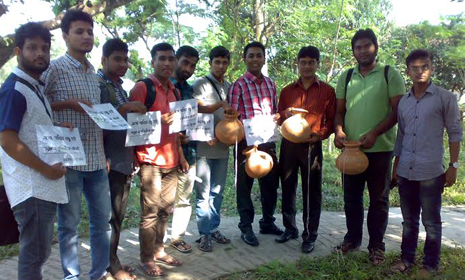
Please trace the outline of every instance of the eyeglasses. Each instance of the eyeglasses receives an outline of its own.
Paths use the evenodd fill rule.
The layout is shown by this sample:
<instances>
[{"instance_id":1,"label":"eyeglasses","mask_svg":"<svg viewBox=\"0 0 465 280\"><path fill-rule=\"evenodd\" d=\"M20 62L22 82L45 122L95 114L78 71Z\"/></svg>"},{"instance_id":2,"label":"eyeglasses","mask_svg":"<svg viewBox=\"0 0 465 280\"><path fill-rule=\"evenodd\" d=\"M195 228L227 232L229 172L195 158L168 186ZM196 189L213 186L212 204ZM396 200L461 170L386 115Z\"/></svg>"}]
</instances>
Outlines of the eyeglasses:
<instances>
[{"instance_id":1,"label":"eyeglasses","mask_svg":"<svg viewBox=\"0 0 465 280\"><path fill-rule=\"evenodd\" d=\"M428 65L424 65L422 66L410 66L408 67L411 71L417 73L415 72L420 72L420 73L430 70L431 67Z\"/></svg>"}]
</instances>

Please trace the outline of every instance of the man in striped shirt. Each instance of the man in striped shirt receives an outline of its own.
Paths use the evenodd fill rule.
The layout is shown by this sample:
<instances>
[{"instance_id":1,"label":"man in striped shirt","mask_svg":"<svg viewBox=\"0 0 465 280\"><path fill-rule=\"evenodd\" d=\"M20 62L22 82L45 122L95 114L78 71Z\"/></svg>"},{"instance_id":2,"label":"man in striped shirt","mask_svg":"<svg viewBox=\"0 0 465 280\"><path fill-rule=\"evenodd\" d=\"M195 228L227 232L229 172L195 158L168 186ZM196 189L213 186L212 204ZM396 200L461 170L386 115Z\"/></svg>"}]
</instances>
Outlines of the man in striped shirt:
<instances>
[{"instance_id":1,"label":"man in striped shirt","mask_svg":"<svg viewBox=\"0 0 465 280\"><path fill-rule=\"evenodd\" d=\"M67 45L67 53L50 63L50 67L43 75L46 86L45 94L49 97L56 121L73 123L79 130L86 155L87 165L83 166L73 166L67 169L66 180L70 203L58 206L58 233L60 249L60 255L65 279L79 279L80 271L78 255L78 238L77 227L80 221L81 203L81 194L84 193L90 217L90 238L92 265L89 275L91 280L103 278L109 265L111 227L109 223L111 216L111 203L103 141L103 132L88 115L84 112L79 103L83 103L89 106L93 104L100 104L100 92L98 80L93 67L86 58L86 54L92 50L94 44L93 27L93 21L90 15L79 10L69 10L63 18L61 27L64 39Z\"/></svg>"},{"instance_id":2,"label":"man in striped shirt","mask_svg":"<svg viewBox=\"0 0 465 280\"><path fill-rule=\"evenodd\" d=\"M260 42L253 42L245 46L244 51L244 60L248 71L232 84L229 91L228 98L231 108L239 112L241 120L249 119L259 115L270 115L274 116L275 120L279 119L276 91L276 86L273 80L263 75L261 71L265 61L265 48ZM251 197L251 192L254 180L253 178L249 177L245 171L245 165L246 157L242 153L247 146L245 139L238 143L237 152L237 159L238 163L237 174L237 205L240 218L239 227L242 233L241 236L245 243L252 246L258 246L259 242L254 233L252 228L252 224L254 219L254 209ZM266 152L272 156L274 165L270 172L259 180L263 216L260 220L260 233L265 234L270 234L281 235L283 231L274 224L275 219L274 215L277 199L277 189L279 185L278 162L276 156L276 144L272 142L259 145L258 149Z\"/></svg>"},{"instance_id":3,"label":"man in striped shirt","mask_svg":"<svg viewBox=\"0 0 465 280\"><path fill-rule=\"evenodd\" d=\"M309 139L302 143L294 143L282 138L280 154L282 193L282 203L283 223L286 229L284 233L275 240L279 243L283 243L298 237L298 229L296 225L296 207L295 203L299 167L301 171L303 202L303 219L304 229L302 235L302 252L307 253L313 252L315 242L318 235L318 230L321 211L321 193L323 157L322 148L322 140L327 139L333 131L333 124L335 112L335 91L333 87L319 80L316 74L319 67L320 55L318 48L311 46L301 48L298 54L298 67L300 76L298 80L283 89L280 96L278 109L281 116L280 122L292 116L292 109L299 108L309 111L305 118L311 128L311 133Z\"/></svg>"}]
</instances>

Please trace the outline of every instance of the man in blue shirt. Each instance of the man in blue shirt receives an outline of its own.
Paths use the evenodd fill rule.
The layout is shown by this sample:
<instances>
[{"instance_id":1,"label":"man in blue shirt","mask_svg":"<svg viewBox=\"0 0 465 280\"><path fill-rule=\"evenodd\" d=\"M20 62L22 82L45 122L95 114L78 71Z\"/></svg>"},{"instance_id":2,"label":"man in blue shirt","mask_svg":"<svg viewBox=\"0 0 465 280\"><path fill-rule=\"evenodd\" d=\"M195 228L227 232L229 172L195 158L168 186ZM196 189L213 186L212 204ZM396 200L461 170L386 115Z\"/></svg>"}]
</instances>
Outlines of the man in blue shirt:
<instances>
[{"instance_id":1,"label":"man in blue shirt","mask_svg":"<svg viewBox=\"0 0 465 280\"><path fill-rule=\"evenodd\" d=\"M400 101L398 109L398 127L397 138L394 152L395 158L392 179L398 182L403 222L403 229L401 249L401 261L393 265L392 270L403 272L414 266L415 254L418 240L420 213L426 232L426 240L424 248L423 268L419 272L420 278L429 278L431 272L436 271L439 266L442 230L441 213L441 198L444 187L452 186L456 182L457 175L459 151L463 133L457 99L456 95L431 83L431 76L434 70L432 54L425 50L413 50L406 59L407 74L413 82L413 87ZM448 133L449 144L450 162L446 171L443 165L444 152L443 143L444 128Z\"/></svg>"}]
</instances>

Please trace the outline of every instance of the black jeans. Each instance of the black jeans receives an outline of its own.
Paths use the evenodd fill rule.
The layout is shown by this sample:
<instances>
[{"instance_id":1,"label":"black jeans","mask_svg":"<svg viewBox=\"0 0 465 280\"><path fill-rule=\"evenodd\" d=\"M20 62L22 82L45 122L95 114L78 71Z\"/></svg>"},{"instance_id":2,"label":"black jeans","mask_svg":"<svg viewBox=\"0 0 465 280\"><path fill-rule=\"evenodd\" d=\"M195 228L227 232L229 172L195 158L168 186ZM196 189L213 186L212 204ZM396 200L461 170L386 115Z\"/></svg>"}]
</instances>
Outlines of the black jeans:
<instances>
[{"instance_id":1,"label":"black jeans","mask_svg":"<svg viewBox=\"0 0 465 280\"><path fill-rule=\"evenodd\" d=\"M370 237L368 247L368 249L376 248L385 251L385 246L383 239L388 224L389 204L389 186L392 157L392 152L375 152L371 153L366 153L369 161L369 165L366 171L358 175L343 175L344 198L347 232L344 238L344 242L349 242L360 247L362 240L364 215L363 198L365 183L367 184L370 200L367 219L368 232Z\"/></svg>"},{"instance_id":2,"label":"black jeans","mask_svg":"<svg viewBox=\"0 0 465 280\"><path fill-rule=\"evenodd\" d=\"M126 175L116 171L110 170L108 175L110 187L111 200L112 204L112 216L110 222L112 230L110 248L110 266L108 270L114 276L118 271L122 270L122 266L117 255L117 251L120 237L121 229L125 214L129 195L131 178L130 175Z\"/></svg>"},{"instance_id":3,"label":"black jeans","mask_svg":"<svg viewBox=\"0 0 465 280\"><path fill-rule=\"evenodd\" d=\"M403 229L401 250L402 254L401 259L410 263L414 262L418 239L420 214L426 233L426 240L424 248L424 252L423 265L436 270L439 266L442 232L441 211L442 193L444 189L445 175L443 174L435 178L424 181L411 181L402 177L398 177L400 200L403 219Z\"/></svg>"},{"instance_id":4,"label":"black jeans","mask_svg":"<svg viewBox=\"0 0 465 280\"><path fill-rule=\"evenodd\" d=\"M279 170L275 147L276 147L275 143L266 143L258 146L259 150L264 151L271 155L274 164L272 170L265 176L259 179L260 192L261 196L260 199L262 206L263 217L259 221L261 229L266 229L274 226L275 219L274 214L276 208L277 198L277 190L279 186ZM245 171L246 156L242 154L243 150L247 147L245 139L238 144L237 159L238 163L237 172L237 205L240 218L240 221L238 226L242 232L246 232L252 229L252 224L254 220L254 209L251 197L251 192L254 181L254 178L249 177Z\"/></svg>"},{"instance_id":5,"label":"black jeans","mask_svg":"<svg viewBox=\"0 0 465 280\"><path fill-rule=\"evenodd\" d=\"M282 189L282 204L283 222L286 232L293 233L298 233L295 216L296 216L296 193L298 182L298 174L299 168L301 173L303 204L303 218L304 228L302 236L303 240L315 241L317 237L321 211L321 204L322 196L321 192L322 176L322 142L320 141L311 145L310 160L311 167L309 168L309 143L293 143L283 138L281 146L280 157L280 170ZM310 178L309 175L309 170L310 168Z\"/></svg>"}]
</instances>

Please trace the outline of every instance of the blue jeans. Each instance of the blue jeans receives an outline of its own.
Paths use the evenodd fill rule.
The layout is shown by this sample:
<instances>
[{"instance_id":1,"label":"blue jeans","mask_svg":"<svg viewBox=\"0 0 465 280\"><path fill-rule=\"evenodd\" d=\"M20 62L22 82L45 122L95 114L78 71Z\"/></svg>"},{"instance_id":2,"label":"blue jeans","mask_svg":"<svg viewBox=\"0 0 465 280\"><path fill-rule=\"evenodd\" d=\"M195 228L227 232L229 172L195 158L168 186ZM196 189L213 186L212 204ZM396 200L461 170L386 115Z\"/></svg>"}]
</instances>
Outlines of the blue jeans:
<instances>
[{"instance_id":1,"label":"blue jeans","mask_svg":"<svg viewBox=\"0 0 465 280\"><path fill-rule=\"evenodd\" d=\"M18 280L33 280L42 279L42 267L50 255L53 236L55 217L56 219L57 204L52 202L46 201L31 197L25 201L13 207L14 216L18 224L20 235L20 247L18 269Z\"/></svg>"},{"instance_id":2,"label":"blue jeans","mask_svg":"<svg viewBox=\"0 0 465 280\"><path fill-rule=\"evenodd\" d=\"M426 240L424 248L424 252L423 265L430 269L437 269L439 265L442 233L441 213L442 193L444 188L445 178L444 174L435 178L424 181L411 181L405 178L399 176L398 179L401 208L403 219L403 231L401 249L401 256L402 260L410 263L414 262L418 238L420 213L426 233Z\"/></svg>"},{"instance_id":3,"label":"blue jeans","mask_svg":"<svg viewBox=\"0 0 465 280\"><path fill-rule=\"evenodd\" d=\"M87 172L68 169L66 176L66 184L68 189L70 201L68 204L59 205L58 210L58 232L61 261L65 279L79 279L80 271L78 255L78 238L77 227L80 221L81 205L81 195L84 193L89 214L90 232L91 262L92 266L89 275L91 280L100 278L106 274L106 270L109 266L111 227L109 223L111 216L111 202L108 178L106 171L104 169Z\"/></svg>"},{"instance_id":4,"label":"blue jeans","mask_svg":"<svg viewBox=\"0 0 465 280\"><path fill-rule=\"evenodd\" d=\"M223 192L225 187L228 165L228 158L218 159L208 159L204 157L199 157L197 160L197 175L202 181L202 183L195 181L196 195L196 216L199 233L201 235L207 235L217 230L220 223L220 210L223 199Z\"/></svg>"}]
</instances>

